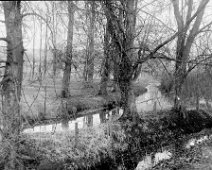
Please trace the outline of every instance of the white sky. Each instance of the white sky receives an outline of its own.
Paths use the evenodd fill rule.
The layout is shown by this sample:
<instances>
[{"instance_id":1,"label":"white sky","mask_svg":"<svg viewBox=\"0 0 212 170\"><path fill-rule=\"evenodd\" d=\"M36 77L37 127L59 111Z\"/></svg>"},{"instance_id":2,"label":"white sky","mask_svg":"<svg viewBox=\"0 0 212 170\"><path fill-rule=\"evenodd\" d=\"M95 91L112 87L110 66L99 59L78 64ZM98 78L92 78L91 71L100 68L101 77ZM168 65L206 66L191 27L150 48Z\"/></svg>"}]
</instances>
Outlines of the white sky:
<instances>
[{"instance_id":1,"label":"white sky","mask_svg":"<svg viewBox=\"0 0 212 170\"><path fill-rule=\"evenodd\" d=\"M173 13L172 5L170 4L170 0L160 0L156 3L151 3L152 2L156 1L154 0L143 0L141 5L146 4L151 4L142 9L149 13L150 13L159 19L167 25L172 28L176 30L176 24ZM23 20L23 25L24 47L29 50L33 48L33 36L35 37L35 41L34 48L39 50L40 46L40 37L42 37L42 48L46 47L45 46L45 27L44 23L42 29L43 33L41 35L41 32L40 25L38 21L33 21L33 16L29 16ZM75 28L74 43L76 47L78 47L83 44L83 41L85 44L86 38L85 34L82 30L78 30L78 34L76 34L77 30L75 26ZM60 32L58 32L57 42L64 45L65 47L66 41L67 30L61 23L58 27L60 28ZM41 10L36 12L42 12L42 10L43 10L45 14L45 1L35 1L33 2L28 2L30 3L32 8L37 8L41 9ZM212 1L210 1L205 13L204 19L203 23L208 22L208 20L212 20L212 11L211 7L212 5ZM5 25L2 23L0 23L0 37L4 37L5 35ZM62 14L64 21L64 22L67 26L67 18L65 13L67 13L67 9L65 7L61 12L65 14ZM160 9L158 6L158 2L163 2L167 2L167 6ZM4 17L2 13L0 16L0 20L4 20ZM3 43L5 42L0 42L2 44L6 45ZM154 10L156 9L160 10L158 11ZM34 23L35 25L35 30L34 27ZM195 2L199 2L199 0L197 1ZM80 4L80 2L77 3Z\"/></svg>"}]
</instances>

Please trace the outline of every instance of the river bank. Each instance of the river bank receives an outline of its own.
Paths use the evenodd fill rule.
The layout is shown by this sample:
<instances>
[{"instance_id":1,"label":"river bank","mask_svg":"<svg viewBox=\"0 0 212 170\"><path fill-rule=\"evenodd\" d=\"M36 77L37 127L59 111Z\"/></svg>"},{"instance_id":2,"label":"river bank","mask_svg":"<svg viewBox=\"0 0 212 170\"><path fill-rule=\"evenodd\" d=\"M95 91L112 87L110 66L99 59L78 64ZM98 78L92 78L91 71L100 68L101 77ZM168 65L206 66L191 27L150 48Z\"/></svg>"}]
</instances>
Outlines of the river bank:
<instances>
[{"instance_id":1,"label":"river bank","mask_svg":"<svg viewBox=\"0 0 212 170\"><path fill-rule=\"evenodd\" d=\"M208 120L208 118L202 118L202 122L198 116L192 118L194 114L201 115L194 111L188 111L190 122L181 120L181 123L173 117L174 112L169 110L169 111L159 113L160 118L155 116L150 119L141 119L134 123L128 122L128 126L129 130L127 135L123 129L122 122L116 121L109 121L96 126L83 128L77 132L73 131L65 131L58 133L31 133L23 134L23 151L21 151L23 158L27 158L25 162L27 166L35 167L40 170L57 168L64 169L109 169L124 169L134 170L139 162L144 159L147 154L156 153L172 146L173 150L177 147L179 149L185 147L185 143L196 134L202 135L201 132L204 128L211 128L212 120ZM31 151L26 149L29 144L31 148ZM172 151L173 155L176 153ZM183 123L186 126L182 126ZM187 127L189 124L189 130Z\"/></svg>"},{"instance_id":2,"label":"river bank","mask_svg":"<svg viewBox=\"0 0 212 170\"><path fill-rule=\"evenodd\" d=\"M137 98L136 102L138 110L142 108L142 111L139 112L140 118L136 123L128 122L123 127L123 122L115 121L111 121L110 116L106 122L101 120L99 124L95 124L95 115L93 118L93 126L89 125L77 130L73 125L73 131L71 128L67 128L60 131L53 130L48 131L46 127L42 131L38 129L37 133L31 133L23 134L25 140L36 148L36 155L32 154L34 163L26 163L41 170L46 168L47 169L51 166L52 169L61 166L61 169L126 169L135 169L140 161L148 154L152 154L173 146L173 148L183 148L185 141L187 141L189 135L197 133L206 128L211 128L212 124L212 117L203 111L190 110L186 111L187 119L177 119L177 113L170 109L171 104L160 93L157 88L158 84L152 83L147 86L147 92ZM27 151L28 154L24 153L31 159L29 151ZM96 114L100 121L101 119L100 114ZM80 122L76 122L72 125L80 124ZM128 130L126 132L126 125Z\"/></svg>"},{"instance_id":3,"label":"river bank","mask_svg":"<svg viewBox=\"0 0 212 170\"><path fill-rule=\"evenodd\" d=\"M97 112L102 110L107 109L109 110L114 108L119 105L120 101L120 93L118 92L109 92L107 96L105 96L97 95L97 91L92 93L94 94L92 95L81 95L71 96L70 98L66 99L58 99L59 101L57 109L55 114L54 114L39 112L38 116L34 117L28 116L26 118L22 118L25 123L24 127L28 127L37 125L41 125L60 122L65 119L71 120ZM147 92L146 86L145 88L143 84L136 83L132 85L132 86L135 96L137 97ZM91 90L89 91L93 90L95 89L89 89Z\"/></svg>"}]
</instances>

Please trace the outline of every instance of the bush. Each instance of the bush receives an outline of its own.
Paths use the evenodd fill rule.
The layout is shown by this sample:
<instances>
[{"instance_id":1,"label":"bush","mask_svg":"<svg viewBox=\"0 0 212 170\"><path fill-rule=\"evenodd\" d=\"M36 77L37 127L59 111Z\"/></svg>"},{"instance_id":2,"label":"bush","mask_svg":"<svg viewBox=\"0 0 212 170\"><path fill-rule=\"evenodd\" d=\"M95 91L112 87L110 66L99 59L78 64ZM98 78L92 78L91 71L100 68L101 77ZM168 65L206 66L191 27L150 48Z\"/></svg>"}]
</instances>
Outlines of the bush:
<instances>
[{"instance_id":1,"label":"bush","mask_svg":"<svg viewBox=\"0 0 212 170\"><path fill-rule=\"evenodd\" d=\"M194 72L190 73L187 77L183 85L183 92L184 98L186 98L190 100L194 99L197 97L203 98L210 99L212 95L212 91L211 84L212 82L211 75L204 71L205 72L198 72L200 73Z\"/></svg>"},{"instance_id":2,"label":"bush","mask_svg":"<svg viewBox=\"0 0 212 170\"><path fill-rule=\"evenodd\" d=\"M169 94L172 90L174 85L174 79L173 75L171 75L167 73L163 73L161 79L161 84L159 88L161 91L162 92L167 93L165 94Z\"/></svg>"}]
</instances>

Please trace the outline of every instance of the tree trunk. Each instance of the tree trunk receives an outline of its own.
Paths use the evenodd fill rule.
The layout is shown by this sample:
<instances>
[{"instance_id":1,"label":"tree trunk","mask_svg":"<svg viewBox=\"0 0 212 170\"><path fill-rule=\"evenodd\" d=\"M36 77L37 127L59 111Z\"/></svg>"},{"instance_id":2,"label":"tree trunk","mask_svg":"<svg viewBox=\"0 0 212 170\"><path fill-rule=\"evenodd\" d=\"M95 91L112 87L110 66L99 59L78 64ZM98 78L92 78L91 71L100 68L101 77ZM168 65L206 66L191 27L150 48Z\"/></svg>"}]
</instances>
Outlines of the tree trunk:
<instances>
[{"instance_id":1,"label":"tree trunk","mask_svg":"<svg viewBox=\"0 0 212 170\"><path fill-rule=\"evenodd\" d=\"M187 22L192 18L191 14L192 14L193 5L193 1L188 1L187 5L186 3L188 9L186 18L182 17L183 15L180 10L180 1L175 0L177 1L172 1L172 2L174 9L174 13L177 23L179 33L181 30L181 32L178 36L176 54L175 75L174 73L175 79L175 94L174 105L174 109L180 113L182 112L182 108L184 108L183 104L182 91L182 87L185 79L187 75L187 68L186 68L189 57L190 51L195 38L198 34L199 29L203 16L205 8L209 0L201 0L198 7L199 12L196 17L195 16L193 20L195 20L192 27L190 29L189 26L190 26Z\"/></svg>"},{"instance_id":2,"label":"tree trunk","mask_svg":"<svg viewBox=\"0 0 212 170\"><path fill-rule=\"evenodd\" d=\"M85 77L85 81L89 84L93 83L94 69L94 57L95 59L94 52L94 39L95 23L95 1L91 1L86 3L89 3L86 5L89 5L90 3L91 8L92 9L87 12L90 12L91 10L91 14L89 16L89 21L90 21L88 29L88 34L87 45L86 56Z\"/></svg>"},{"instance_id":3,"label":"tree trunk","mask_svg":"<svg viewBox=\"0 0 212 170\"><path fill-rule=\"evenodd\" d=\"M74 16L74 6L73 1L68 1L68 12L69 20L68 29L66 53L65 66L63 76L62 85L62 89L61 96L65 98L69 97L70 95L69 87L70 85L70 77L71 71L72 57L72 53L73 45L72 47L73 39L73 34Z\"/></svg>"},{"instance_id":4,"label":"tree trunk","mask_svg":"<svg viewBox=\"0 0 212 170\"><path fill-rule=\"evenodd\" d=\"M33 36L33 56L32 69L32 77L31 77L33 81L35 74L35 33ZM34 25L33 30L34 32L35 30L35 22L33 22L33 27Z\"/></svg>"},{"instance_id":5,"label":"tree trunk","mask_svg":"<svg viewBox=\"0 0 212 170\"><path fill-rule=\"evenodd\" d=\"M118 9L120 10L118 16L114 11L114 7L112 7L111 1L107 1L106 3L107 9L106 14L109 26L109 30L112 38L113 43L116 44L116 49L119 55L118 57L118 62L114 67L118 68L117 72L118 74L116 78L118 79L118 83L121 94L121 102L123 109L123 113L122 117L128 119L135 120L134 118L138 117L135 101L135 98L132 87L133 69L133 63L134 57L133 52L134 42L134 38L136 18L136 6L137 2L136 0L132 0L130 1L126 1L121 5L124 5ZM125 13L125 15L122 14ZM123 34L124 31L124 36Z\"/></svg>"},{"instance_id":6,"label":"tree trunk","mask_svg":"<svg viewBox=\"0 0 212 170\"><path fill-rule=\"evenodd\" d=\"M110 35L109 37L108 27L106 23L106 28L104 38L104 52L103 67L103 71L101 77L100 89L99 94L104 96L107 95L107 84L109 79L110 69L110 63L109 48L109 39Z\"/></svg>"},{"instance_id":7,"label":"tree trunk","mask_svg":"<svg viewBox=\"0 0 212 170\"><path fill-rule=\"evenodd\" d=\"M39 81L41 85L42 81L42 36L43 38L42 33L42 26L43 28L42 24L43 25L41 20L40 25L40 53L39 66Z\"/></svg>"},{"instance_id":8,"label":"tree trunk","mask_svg":"<svg viewBox=\"0 0 212 170\"><path fill-rule=\"evenodd\" d=\"M134 93L132 87L131 74L132 70L131 70L132 68L129 61L126 61L126 59L128 60L130 59L126 56L122 56L121 58L125 60L122 60L120 65L119 68L119 72L118 83L121 95L121 104L123 108L123 115L122 117L133 120L138 116L137 114L137 110L135 102L135 98Z\"/></svg>"},{"instance_id":9,"label":"tree trunk","mask_svg":"<svg viewBox=\"0 0 212 170\"><path fill-rule=\"evenodd\" d=\"M112 51L113 55L112 63L113 71L113 79L114 91L118 91L119 90L118 83L119 71L119 67L117 67L119 64L120 60L119 56L119 52L117 50L113 50L115 51Z\"/></svg>"},{"instance_id":10,"label":"tree trunk","mask_svg":"<svg viewBox=\"0 0 212 170\"><path fill-rule=\"evenodd\" d=\"M47 66L47 50L48 46L47 48L48 44L48 28L46 23L45 25L45 30L46 28L45 33L45 47L44 51L45 49L44 54L44 62L43 60L44 64L43 62L44 67L43 65L44 69L44 78L46 76ZM46 21L48 19L46 16Z\"/></svg>"},{"instance_id":11,"label":"tree trunk","mask_svg":"<svg viewBox=\"0 0 212 170\"><path fill-rule=\"evenodd\" d=\"M22 29L22 17L20 13L21 8L20 1L6 1L2 2L4 10L7 39L8 40L7 49L7 61L3 81L3 112L2 110L3 118L3 143L7 150L8 156L7 154L4 170L14 170L18 169L16 159L16 152L18 151L20 128L21 123L20 108L21 88L22 84L23 70L23 56L24 48L23 50Z\"/></svg>"},{"instance_id":12,"label":"tree trunk","mask_svg":"<svg viewBox=\"0 0 212 170\"><path fill-rule=\"evenodd\" d=\"M135 98L131 83L133 74L133 70L132 66L133 60L133 52L132 48L134 47L134 42L135 22L136 22L135 18L136 0L126 1L126 38L123 42L124 52L120 58L121 58L121 62L119 66L119 85L121 92L121 101L123 101L123 109L124 107L123 117L128 117L133 119L134 120L138 115L136 106L135 102Z\"/></svg>"},{"instance_id":13,"label":"tree trunk","mask_svg":"<svg viewBox=\"0 0 212 170\"><path fill-rule=\"evenodd\" d=\"M185 57L183 56L184 52L184 43L185 39L184 34L180 34L182 35L178 36L177 44L176 57L175 71L174 76L175 79L174 84L175 95L174 102L174 109L177 111L181 112L182 106L182 86L184 81L184 77L186 73L186 66Z\"/></svg>"},{"instance_id":14,"label":"tree trunk","mask_svg":"<svg viewBox=\"0 0 212 170\"><path fill-rule=\"evenodd\" d=\"M52 37L53 49L53 75L55 79L57 68L57 38L56 40L57 32L57 26L56 28L57 22L57 16L54 15L56 15L55 13L56 9L56 5L54 1L52 1L52 15L53 31Z\"/></svg>"},{"instance_id":15,"label":"tree trunk","mask_svg":"<svg viewBox=\"0 0 212 170\"><path fill-rule=\"evenodd\" d=\"M102 60L104 60L103 63L104 61L103 66L103 73L102 71L100 86L99 95L107 96L108 95L107 90L107 85L109 80L110 68L110 63L109 59L110 60L108 55L104 57L106 58Z\"/></svg>"}]
</instances>

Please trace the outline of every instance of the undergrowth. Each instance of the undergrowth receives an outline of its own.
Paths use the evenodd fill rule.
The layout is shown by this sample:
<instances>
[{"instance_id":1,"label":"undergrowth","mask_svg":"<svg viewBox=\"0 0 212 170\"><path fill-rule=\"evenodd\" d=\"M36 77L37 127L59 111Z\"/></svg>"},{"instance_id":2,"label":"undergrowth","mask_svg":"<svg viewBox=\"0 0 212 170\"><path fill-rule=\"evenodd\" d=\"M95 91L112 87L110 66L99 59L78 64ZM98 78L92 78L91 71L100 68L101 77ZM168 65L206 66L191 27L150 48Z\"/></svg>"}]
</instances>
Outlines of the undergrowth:
<instances>
[{"instance_id":1,"label":"undergrowth","mask_svg":"<svg viewBox=\"0 0 212 170\"><path fill-rule=\"evenodd\" d=\"M179 121L174 115L178 114L173 111L166 111L166 113L158 113L158 115L164 115L159 118L155 116L148 119L147 120L139 119L135 122L128 121L122 122L110 122L104 123L97 127L88 127L77 132L65 131L62 133L58 133L52 134L48 133L22 134L22 140L19 153L21 162L27 167L33 167L39 169L47 169L50 165L52 168L57 167L65 170L74 169L84 169L88 170L99 169L116 169L120 168L129 170L134 169L146 154L154 152L163 147L176 143L179 139L181 135L185 135L199 131L206 127L210 127L212 120L203 113L192 111L187 111L186 113L189 119L181 120ZM4 164L4 157L3 157L5 150L1 149L0 152L0 164ZM3 145L1 148L6 148Z\"/></svg>"}]
</instances>

